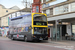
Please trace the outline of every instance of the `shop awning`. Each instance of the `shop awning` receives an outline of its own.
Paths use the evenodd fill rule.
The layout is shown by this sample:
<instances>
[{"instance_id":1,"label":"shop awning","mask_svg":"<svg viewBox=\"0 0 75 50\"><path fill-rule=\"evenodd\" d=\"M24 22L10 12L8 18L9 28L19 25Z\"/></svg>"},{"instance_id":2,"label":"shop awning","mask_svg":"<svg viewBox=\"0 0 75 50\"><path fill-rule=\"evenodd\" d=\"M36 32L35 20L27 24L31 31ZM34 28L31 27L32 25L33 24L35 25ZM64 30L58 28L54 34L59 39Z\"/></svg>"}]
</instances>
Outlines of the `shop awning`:
<instances>
[{"instance_id":1,"label":"shop awning","mask_svg":"<svg viewBox=\"0 0 75 50\"><path fill-rule=\"evenodd\" d=\"M75 13L70 13L72 14L67 14L58 16L47 18L49 22L50 21L61 20L67 20L65 21L71 20L75 20Z\"/></svg>"}]
</instances>

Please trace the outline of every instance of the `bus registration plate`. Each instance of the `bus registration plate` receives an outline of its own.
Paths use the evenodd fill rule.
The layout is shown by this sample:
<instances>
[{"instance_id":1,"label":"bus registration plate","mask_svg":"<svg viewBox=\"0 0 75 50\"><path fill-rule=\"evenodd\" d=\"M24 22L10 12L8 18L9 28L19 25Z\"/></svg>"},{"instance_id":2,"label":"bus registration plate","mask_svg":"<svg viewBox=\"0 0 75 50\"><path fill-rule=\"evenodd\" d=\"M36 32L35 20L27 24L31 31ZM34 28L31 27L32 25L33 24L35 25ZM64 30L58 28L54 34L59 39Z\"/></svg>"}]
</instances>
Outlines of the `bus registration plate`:
<instances>
[{"instance_id":1,"label":"bus registration plate","mask_svg":"<svg viewBox=\"0 0 75 50\"><path fill-rule=\"evenodd\" d=\"M43 40L43 38L38 39L41 40Z\"/></svg>"}]
</instances>

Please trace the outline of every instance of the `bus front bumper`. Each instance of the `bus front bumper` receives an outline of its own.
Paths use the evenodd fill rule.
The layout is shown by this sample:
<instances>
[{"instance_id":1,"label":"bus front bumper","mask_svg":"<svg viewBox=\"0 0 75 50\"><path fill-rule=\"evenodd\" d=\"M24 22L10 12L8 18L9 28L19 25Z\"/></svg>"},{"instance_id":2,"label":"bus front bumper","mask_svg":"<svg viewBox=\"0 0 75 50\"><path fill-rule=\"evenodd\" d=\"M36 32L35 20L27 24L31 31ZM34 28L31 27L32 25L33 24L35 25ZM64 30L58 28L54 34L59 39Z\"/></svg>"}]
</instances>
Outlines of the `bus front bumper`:
<instances>
[{"instance_id":1,"label":"bus front bumper","mask_svg":"<svg viewBox=\"0 0 75 50\"><path fill-rule=\"evenodd\" d=\"M39 37L41 38L33 37L33 41L36 40L48 40L48 37L44 38Z\"/></svg>"}]
</instances>

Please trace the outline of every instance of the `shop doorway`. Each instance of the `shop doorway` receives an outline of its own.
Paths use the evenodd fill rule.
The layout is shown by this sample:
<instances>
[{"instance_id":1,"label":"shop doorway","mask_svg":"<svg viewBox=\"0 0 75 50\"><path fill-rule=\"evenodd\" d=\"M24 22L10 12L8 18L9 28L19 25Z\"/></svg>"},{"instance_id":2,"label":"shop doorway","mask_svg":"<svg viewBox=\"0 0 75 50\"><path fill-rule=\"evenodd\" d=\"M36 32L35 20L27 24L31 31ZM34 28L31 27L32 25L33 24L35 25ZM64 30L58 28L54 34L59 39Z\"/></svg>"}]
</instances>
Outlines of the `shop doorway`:
<instances>
[{"instance_id":1,"label":"shop doorway","mask_svg":"<svg viewBox=\"0 0 75 50\"><path fill-rule=\"evenodd\" d=\"M57 38L56 36L56 31L55 33L56 30L54 26L53 29L52 40L56 40L57 39L58 41L63 40L65 39L66 29L66 25L58 25L57 28Z\"/></svg>"},{"instance_id":2,"label":"shop doorway","mask_svg":"<svg viewBox=\"0 0 75 50\"><path fill-rule=\"evenodd\" d=\"M57 31L57 40L65 40L65 34L67 33L66 29L66 25L60 25L62 26L58 26Z\"/></svg>"},{"instance_id":3,"label":"shop doorway","mask_svg":"<svg viewBox=\"0 0 75 50\"><path fill-rule=\"evenodd\" d=\"M65 34L67 33L66 30L66 25L62 25L62 40L65 40Z\"/></svg>"},{"instance_id":4,"label":"shop doorway","mask_svg":"<svg viewBox=\"0 0 75 50\"><path fill-rule=\"evenodd\" d=\"M62 25L62 36L65 36L66 32L66 25Z\"/></svg>"},{"instance_id":5,"label":"shop doorway","mask_svg":"<svg viewBox=\"0 0 75 50\"><path fill-rule=\"evenodd\" d=\"M50 39L50 29L48 29L48 36Z\"/></svg>"}]
</instances>

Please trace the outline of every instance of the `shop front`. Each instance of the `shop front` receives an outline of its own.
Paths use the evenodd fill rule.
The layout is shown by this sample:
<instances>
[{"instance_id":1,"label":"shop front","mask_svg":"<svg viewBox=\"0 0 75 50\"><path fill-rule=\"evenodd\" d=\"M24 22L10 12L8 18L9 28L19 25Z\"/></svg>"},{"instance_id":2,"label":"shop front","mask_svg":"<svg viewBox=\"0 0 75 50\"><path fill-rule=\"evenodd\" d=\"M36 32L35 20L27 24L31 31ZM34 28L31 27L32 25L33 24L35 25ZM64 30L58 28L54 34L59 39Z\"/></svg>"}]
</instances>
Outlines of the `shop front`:
<instances>
[{"instance_id":1,"label":"shop front","mask_svg":"<svg viewBox=\"0 0 75 50\"><path fill-rule=\"evenodd\" d=\"M69 38L71 35L70 31L69 34L68 32L69 30L68 31L67 25L62 25L64 24L60 25L57 25L57 31L55 26L53 26L53 27L52 40L69 40L67 39L66 38L65 34L68 33L68 36ZM68 39L70 40L70 38Z\"/></svg>"},{"instance_id":2,"label":"shop front","mask_svg":"<svg viewBox=\"0 0 75 50\"><path fill-rule=\"evenodd\" d=\"M54 25L50 27L51 33L51 39L54 40L58 41L65 40L75 40L75 16L74 18L75 14L75 13L71 14L67 14L59 16L53 17L48 18L48 24L52 24ZM73 15L74 15L74 16L73 17Z\"/></svg>"},{"instance_id":3,"label":"shop front","mask_svg":"<svg viewBox=\"0 0 75 50\"><path fill-rule=\"evenodd\" d=\"M72 35L71 40L75 40L75 20L74 22L72 22L71 28L72 26L71 30L72 28Z\"/></svg>"}]
</instances>

